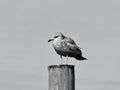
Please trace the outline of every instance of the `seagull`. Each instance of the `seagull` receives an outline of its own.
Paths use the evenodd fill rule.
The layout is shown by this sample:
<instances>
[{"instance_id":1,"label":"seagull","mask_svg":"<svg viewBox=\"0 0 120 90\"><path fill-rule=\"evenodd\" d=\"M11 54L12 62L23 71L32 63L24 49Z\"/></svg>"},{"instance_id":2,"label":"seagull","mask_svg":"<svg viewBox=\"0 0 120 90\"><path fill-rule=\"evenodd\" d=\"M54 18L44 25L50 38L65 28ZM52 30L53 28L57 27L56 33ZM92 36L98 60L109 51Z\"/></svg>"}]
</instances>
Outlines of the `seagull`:
<instances>
[{"instance_id":1,"label":"seagull","mask_svg":"<svg viewBox=\"0 0 120 90\"><path fill-rule=\"evenodd\" d=\"M62 63L62 56L67 57L67 61L68 59L68 57L73 57L77 60L81 60L79 61L83 60L87 60L87 58L83 57L82 54L81 48L77 46L77 45L73 39L64 35L60 32L59 32L55 34L54 37L53 37L47 41L50 42L52 41L52 44L57 54L60 55L61 61L61 65Z\"/></svg>"}]
</instances>

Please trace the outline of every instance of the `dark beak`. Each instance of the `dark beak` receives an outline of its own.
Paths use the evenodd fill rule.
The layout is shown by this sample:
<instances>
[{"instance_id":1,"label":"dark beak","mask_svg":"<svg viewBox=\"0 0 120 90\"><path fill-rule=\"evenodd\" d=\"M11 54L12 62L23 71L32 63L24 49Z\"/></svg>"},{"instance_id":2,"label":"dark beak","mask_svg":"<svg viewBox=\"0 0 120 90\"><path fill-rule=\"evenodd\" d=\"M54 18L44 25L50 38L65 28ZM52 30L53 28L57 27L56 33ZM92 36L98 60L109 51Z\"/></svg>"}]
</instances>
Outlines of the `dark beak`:
<instances>
[{"instance_id":1,"label":"dark beak","mask_svg":"<svg viewBox=\"0 0 120 90\"><path fill-rule=\"evenodd\" d=\"M53 41L53 39L49 39L48 42Z\"/></svg>"}]
</instances>

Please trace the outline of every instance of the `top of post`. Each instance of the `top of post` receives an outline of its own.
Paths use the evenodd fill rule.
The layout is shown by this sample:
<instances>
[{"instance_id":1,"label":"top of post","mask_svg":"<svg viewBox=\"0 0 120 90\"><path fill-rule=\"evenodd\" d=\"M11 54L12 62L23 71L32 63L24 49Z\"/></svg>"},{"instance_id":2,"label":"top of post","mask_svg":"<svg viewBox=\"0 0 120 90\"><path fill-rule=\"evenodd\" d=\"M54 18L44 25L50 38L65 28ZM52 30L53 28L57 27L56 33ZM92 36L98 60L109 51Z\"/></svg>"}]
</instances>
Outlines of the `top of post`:
<instances>
[{"instance_id":1,"label":"top of post","mask_svg":"<svg viewBox=\"0 0 120 90\"><path fill-rule=\"evenodd\" d=\"M74 68L74 65L70 65L65 64L61 65L52 65L48 66L48 69L50 69L53 68L51 69L58 68L67 68L65 67L70 68Z\"/></svg>"}]
</instances>

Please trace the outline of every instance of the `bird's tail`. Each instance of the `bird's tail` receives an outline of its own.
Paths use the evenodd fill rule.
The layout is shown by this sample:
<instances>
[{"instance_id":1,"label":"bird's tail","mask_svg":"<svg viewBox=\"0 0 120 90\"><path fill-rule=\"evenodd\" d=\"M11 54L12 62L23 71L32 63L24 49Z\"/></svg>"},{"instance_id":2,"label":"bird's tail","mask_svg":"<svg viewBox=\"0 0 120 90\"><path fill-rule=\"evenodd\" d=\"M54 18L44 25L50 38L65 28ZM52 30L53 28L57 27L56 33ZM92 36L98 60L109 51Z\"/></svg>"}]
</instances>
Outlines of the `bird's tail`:
<instances>
[{"instance_id":1,"label":"bird's tail","mask_svg":"<svg viewBox=\"0 0 120 90\"><path fill-rule=\"evenodd\" d=\"M75 58L78 60L86 60L88 59L82 56L76 56Z\"/></svg>"}]
</instances>

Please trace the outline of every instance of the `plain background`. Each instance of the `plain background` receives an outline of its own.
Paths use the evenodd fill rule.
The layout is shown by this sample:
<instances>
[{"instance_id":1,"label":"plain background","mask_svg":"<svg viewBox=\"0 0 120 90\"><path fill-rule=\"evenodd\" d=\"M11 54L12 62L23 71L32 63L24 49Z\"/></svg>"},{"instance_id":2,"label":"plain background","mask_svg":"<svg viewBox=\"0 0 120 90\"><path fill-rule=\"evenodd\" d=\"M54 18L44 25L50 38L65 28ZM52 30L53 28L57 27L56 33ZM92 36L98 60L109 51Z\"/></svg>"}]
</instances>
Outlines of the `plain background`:
<instances>
[{"instance_id":1,"label":"plain background","mask_svg":"<svg viewBox=\"0 0 120 90\"><path fill-rule=\"evenodd\" d=\"M60 64L60 58L55 52L51 44L46 41L53 36L57 32L61 32L65 35L70 37L74 39L78 46L82 47L83 56L89 59L86 61L78 61L73 58L69 58L69 64L75 65L76 83L76 90L120 90L120 47L120 0L0 0L0 90L48 90L48 72L47 67L50 65ZM63 58L64 64L66 59L67 58Z\"/></svg>"}]
</instances>

